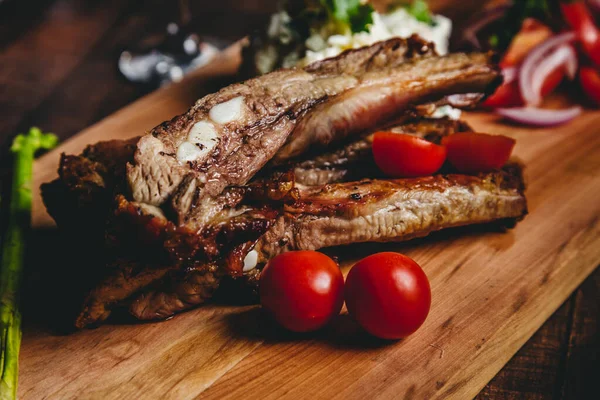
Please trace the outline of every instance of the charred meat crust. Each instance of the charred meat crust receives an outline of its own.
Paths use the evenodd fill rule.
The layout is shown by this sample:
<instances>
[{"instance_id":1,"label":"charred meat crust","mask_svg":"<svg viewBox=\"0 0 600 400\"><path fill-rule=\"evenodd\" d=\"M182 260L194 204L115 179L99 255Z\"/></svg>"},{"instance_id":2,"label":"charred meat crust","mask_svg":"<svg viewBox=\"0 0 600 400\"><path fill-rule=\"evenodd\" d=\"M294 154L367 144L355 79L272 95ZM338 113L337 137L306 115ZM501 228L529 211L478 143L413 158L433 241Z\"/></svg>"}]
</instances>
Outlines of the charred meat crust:
<instances>
[{"instance_id":1,"label":"charred meat crust","mask_svg":"<svg viewBox=\"0 0 600 400\"><path fill-rule=\"evenodd\" d=\"M55 220L59 226L71 226L75 228L86 228L80 223L84 220L88 230L93 228L102 229L106 214L112 202L112 197L117 188L124 190L124 172L126 164L132 160L138 137L127 140L115 140L97 143L86 147L80 156L62 154L58 170L59 176L56 180L41 186L42 197L48 212ZM91 220L96 221L93 227L89 227Z\"/></svg>"},{"instance_id":2,"label":"charred meat crust","mask_svg":"<svg viewBox=\"0 0 600 400\"><path fill-rule=\"evenodd\" d=\"M393 39L360 49L346 52L335 58L310 65L304 69L279 70L223 89L200 100L186 113L160 125L139 140L133 162L127 167L127 177L133 200L140 203L170 208L167 214L175 217L175 224L200 232L223 207L223 202L217 199L227 186L246 184L270 159L275 164L294 159L314 147L325 147L362 132L382 121L393 119L412 106L442 99L451 94L484 93L493 91L502 78L487 54L453 54L442 57L435 56L428 43L416 38L405 39ZM198 123L209 124L215 145L192 161L180 162L176 155L191 131ZM211 112L218 106L236 100L239 108L239 115L222 123L212 121ZM172 201L175 193L183 193L188 201Z\"/></svg>"},{"instance_id":3,"label":"charred meat crust","mask_svg":"<svg viewBox=\"0 0 600 400\"><path fill-rule=\"evenodd\" d=\"M129 312L136 318L143 320L163 319L202 303L211 298L219 286L223 273L214 263L209 265L202 265L182 271L176 271L168 275L165 282L158 288L148 288L134 298L129 305Z\"/></svg>"},{"instance_id":4,"label":"charred meat crust","mask_svg":"<svg viewBox=\"0 0 600 400\"><path fill-rule=\"evenodd\" d=\"M423 236L444 228L511 218L520 219L526 215L527 211L522 170L518 164L511 164L502 170L473 176L454 174L408 179L383 181L373 180L326 185L320 188L309 188L301 193L301 199L292 206L286 206L284 214L278 217L277 222L258 242L254 249L259 252L259 260L265 261L281 252L299 249L310 250L352 243L396 241Z\"/></svg>"},{"instance_id":5,"label":"charred meat crust","mask_svg":"<svg viewBox=\"0 0 600 400\"><path fill-rule=\"evenodd\" d=\"M129 297L132 294L160 280L166 275L168 271L173 270L175 266L165 266L149 265L128 260L118 260L108 268L108 272L105 279L99 284L88 294L81 311L75 322L76 328L82 328L86 326L104 321L110 314L113 307Z\"/></svg>"},{"instance_id":6,"label":"charred meat crust","mask_svg":"<svg viewBox=\"0 0 600 400\"><path fill-rule=\"evenodd\" d=\"M133 315L141 319L165 318L175 313L202 303L207 299L206 293L212 293L217 278L218 282L226 273L241 272L242 266L239 262L251 248L259 253L259 263L265 263L269 259L285 251L298 250L311 250L351 243L374 241L403 241L427 235L437 230L464 225L492 222L501 222L507 226L524 217L527 212L522 171L520 164L509 164L501 170L472 176L456 174L440 175L422 178L395 180L367 180L356 182L333 184L301 191L301 198L293 205L286 206L285 212L279 216L274 224L253 246L242 249L242 253L234 255L237 262L233 263L228 259L222 260L216 273L191 271L178 276L177 281L152 290L136 298L130 309ZM261 269L255 268L242 277L248 285L256 284Z\"/></svg>"},{"instance_id":7,"label":"charred meat crust","mask_svg":"<svg viewBox=\"0 0 600 400\"><path fill-rule=\"evenodd\" d=\"M82 309L75 326L80 327L102 321L109 316L112 307L121 303L145 288L144 301L156 305L160 301L174 300L164 305L169 310L204 299L218 287L218 275L211 268L211 261L226 255L226 264L220 274L229 273L233 275L242 269L244 257L260 237L275 221L281 201L295 201L295 197L287 197L296 191L292 182L285 181L291 175L285 175L278 180L242 188L231 188L231 192L239 196L239 200L246 198L249 205L255 202L261 206L251 207L243 205L222 211L201 234L176 226L163 215L160 208L127 200L124 195L116 195L116 209L108 218L106 236L106 247L109 266L99 273L104 277L90 292L84 300ZM173 296L151 295L148 287L163 281L171 282L170 286L175 293L185 293L191 284L203 293L194 293L187 302L177 297L182 303L176 302ZM192 274L182 282L181 289L178 283L183 270ZM132 304L132 313L142 315L147 311ZM206 258L201 262L195 261L194 256L200 249ZM156 310L154 305L148 310ZM118 258L112 263L111 258ZM161 311L160 316L168 311Z\"/></svg>"},{"instance_id":8,"label":"charred meat crust","mask_svg":"<svg viewBox=\"0 0 600 400\"><path fill-rule=\"evenodd\" d=\"M375 43L373 45L361 48L348 50L334 57L332 57L312 63L304 68L305 71L323 76L336 76L341 74L360 75L369 72L376 71L382 68L394 68L404 63L409 60L421 57L433 56L437 55L434 44L422 39L417 35L413 35L406 39L392 39Z\"/></svg>"},{"instance_id":9,"label":"charred meat crust","mask_svg":"<svg viewBox=\"0 0 600 400\"><path fill-rule=\"evenodd\" d=\"M525 212L524 200L509 186L505 194L498 174L495 185L475 178L445 177L408 183L374 180L309 188L295 185L293 173L285 173L286 169L248 183L265 164L291 166L292 171L327 171L313 183L358 179L356 164L370 148L369 138L303 163L289 164L310 152L357 140L372 128L427 113L425 104L439 102L470 104L496 88L502 77L488 54L454 54L438 58L428 43L415 38L386 41L299 69L282 70L227 87L198 101L188 112L160 125L146 135L127 141L103 142L89 147L79 156L62 156L58 179L42 187L44 202L59 226L70 231L98 262L92 272L94 287L88 294L76 323L79 328L105 320L113 307L129 304L131 313L139 318L163 318L204 301L212 295L223 276L258 277L258 268L243 276L245 258L252 249L259 253L259 262L286 249L313 248L360 241L403 240L449 226L504 218L517 218ZM410 213L422 215L418 222L406 222ZM437 199L450 193L450 200Z\"/></svg>"},{"instance_id":10,"label":"charred meat crust","mask_svg":"<svg viewBox=\"0 0 600 400\"><path fill-rule=\"evenodd\" d=\"M228 254L226 267L234 269L231 274L242 268L244 257L260 237L273 223L277 214L272 210L250 209L233 210L221 216L221 220L213 225L200 236L181 230L159 215L150 213L147 206L129 202L121 196L118 200L119 206L115 214L117 222L113 221L113 226L123 222L124 229L135 227L135 231L120 231L115 227L111 232L119 243L112 243L113 251L121 257L105 269L103 279L93 288L84 301L82 310L76 322L77 328L98 322L108 317L113 306L121 303L146 287L147 291L143 298L151 303L159 300L150 296L148 287L168 279L174 291L178 293L186 289L191 279L195 282L192 286L200 288L200 280L211 287L202 286L205 295L195 293L187 303L203 298L218 287L217 273L211 270L210 260L200 263L189 259L189 250L202 246L207 254L212 254L216 259L219 255ZM183 271L189 271L190 277L182 282L184 289L179 289L177 278ZM143 310L133 305L134 314ZM227 268L219 273L226 274ZM129 238L125 243L122 238ZM170 297L159 297L164 300Z\"/></svg>"},{"instance_id":11,"label":"charred meat crust","mask_svg":"<svg viewBox=\"0 0 600 400\"><path fill-rule=\"evenodd\" d=\"M109 316L112 307L132 301L129 312L140 319L163 318L203 302L215 291L223 275L240 275L245 255L253 248L259 252L262 262L283 250L313 248L365 240L404 240L450 226L499 219L521 218L526 211L521 171L519 166L507 166L503 171L475 177L452 175L396 181L367 181L326 185L318 188L303 188L299 193L288 174L275 179L229 190L235 194L237 206L225 212L201 236L177 227L165 217L160 208L129 201L122 195L116 195L116 200L105 200L112 197L117 174L118 166L91 160L83 156L64 156L61 165L61 179L50 184L44 197L47 206L66 207L56 196L72 196L83 210L95 210L86 214L97 219L96 210L102 209L102 216L109 215L108 229L105 234L106 219L97 223L95 234L100 243L97 250L109 249L112 258L101 273L104 277L88 295L76 325L80 327L98 322ZM494 197L508 199L519 206L513 214L509 206L495 214L487 210L487 216L444 223L427 227L414 227L403 232L393 231L386 237L344 237L338 231L352 231L351 227L344 227L340 223L352 224L394 203L394 195L403 192L422 192L421 196L431 197L452 187L469 187L446 208L455 213L464 211L463 203L487 209L494 204ZM406 125L398 130L414 132L433 140L457 130L468 129L464 123L428 120ZM202 245L203 253L211 255L217 264L193 261L191 255ZM83 218L78 221L78 234L89 239L92 226ZM486 204L472 203L475 193L489 195ZM282 217L271 207L260 207L265 204L279 207L287 203ZM57 217L57 223L63 227L74 226L71 221L64 225L65 220ZM406 193L401 202L412 202L415 198ZM358 231L369 232L369 226L363 226ZM317 236L306 235L307 228ZM67 216L73 210L62 210ZM100 149L107 146L97 145L93 149ZM94 160L103 159L95 153ZM124 141L121 149L129 148ZM103 246L105 238L108 246Z\"/></svg>"}]
</instances>

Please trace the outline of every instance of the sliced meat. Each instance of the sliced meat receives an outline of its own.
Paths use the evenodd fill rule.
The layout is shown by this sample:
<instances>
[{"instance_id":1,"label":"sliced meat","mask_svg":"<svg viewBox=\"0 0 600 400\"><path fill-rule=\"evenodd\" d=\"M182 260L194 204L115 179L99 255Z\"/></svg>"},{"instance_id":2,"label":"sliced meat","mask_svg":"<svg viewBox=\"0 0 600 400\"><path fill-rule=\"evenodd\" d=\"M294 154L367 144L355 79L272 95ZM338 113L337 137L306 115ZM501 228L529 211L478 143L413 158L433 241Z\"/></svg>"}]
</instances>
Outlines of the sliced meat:
<instances>
[{"instance_id":1,"label":"sliced meat","mask_svg":"<svg viewBox=\"0 0 600 400\"><path fill-rule=\"evenodd\" d=\"M526 215L527 209L521 168L517 165L510 165L502 170L473 176L455 174L385 181L371 180L328 185L318 188L307 188L301 192L301 200L293 206L287 206L286 211L258 242L254 249L258 254L258 263L263 262L283 252L293 250L313 250L325 247L364 242L377 242L400 241L423 236L444 228L489 222L502 219L521 219Z\"/></svg>"},{"instance_id":2,"label":"sliced meat","mask_svg":"<svg viewBox=\"0 0 600 400\"><path fill-rule=\"evenodd\" d=\"M459 54L437 57L429 44L415 37L382 42L298 69L282 70L230 86L197 102L188 112L160 125L147 134L129 141L104 142L89 147L79 156L62 156L58 180L43 186L44 201L60 227L69 229L74 238L72 244L90 247L89 257L94 260L85 287L91 287L75 325L82 327L105 320L115 306L129 305L131 314L144 319L164 318L210 298L224 275L255 281L260 272L255 266L274 255L291 249L313 248L364 241L403 240L449 226L520 217L527 211L517 173L503 171L476 177L453 175L408 181L369 181L313 187L295 186L292 174L282 174L291 163L306 184L362 178L358 166L371 145L368 138L332 153L331 148L363 138L371 129L431 112L432 104L455 104L468 105L495 89L502 79L489 54ZM247 184L265 164L281 168L277 176L269 175ZM331 152L307 162L305 157L325 151ZM324 176L308 177L319 171L327 171ZM439 131L461 129L457 127L435 128Z\"/></svg>"},{"instance_id":3,"label":"sliced meat","mask_svg":"<svg viewBox=\"0 0 600 400\"><path fill-rule=\"evenodd\" d=\"M128 166L127 177L134 201L155 206L168 205L177 225L200 231L223 206L218 197L228 185L245 185L270 159L280 163L297 157L310 148L329 145L399 115L412 106L441 99L451 94L492 92L502 78L487 54L455 54L436 58L428 43L416 38L394 39L344 53L338 57L313 64L303 69L281 70L227 87L198 101L187 113L162 124L139 140L132 164Z\"/></svg>"},{"instance_id":4,"label":"sliced meat","mask_svg":"<svg viewBox=\"0 0 600 400\"><path fill-rule=\"evenodd\" d=\"M397 116L409 106L435 102L441 99L445 99L447 95L480 93L484 94L494 90L499 80L489 55L456 53L441 57L427 57L409 61L394 67L383 67L382 71L375 70L367 72L361 79L361 84L331 100L320 104L299 122L290 137L273 159L274 163L283 162L300 156L310 148L326 147L354 135L360 134L391 120ZM320 68L319 62L307 66L308 70ZM328 63L333 60L323 60Z\"/></svg>"},{"instance_id":5,"label":"sliced meat","mask_svg":"<svg viewBox=\"0 0 600 400\"><path fill-rule=\"evenodd\" d=\"M118 260L107 268L113 271L88 294L81 312L75 322L76 328L82 328L86 326L104 321L110 315L112 307L124 300L143 288L161 280L175 266L151 266L141 263L128 260Z\"/></svg>"},{"instance_id":6,"label":"sliced meat","mask_svg":"<svg viewBox=\"0 0 600 400\"><path fill-rule=\"evenodd\" d=\"M527 214L527 204L523 193L524 185L521 167L515 163L497 171L473 176L453 174L412 179L392 180L369 180L305 188L301 193L301 199L293 206L286 207L286 211L254 246L244 248L243 252L236 254L235 266L228 260L223 260L216 271L194 270L178 276L176 280L141 295L130 305L130 312L139 319L160 319L205 302L226 271L244 270L243 280L249 285L256 286L261 271L256 266L285 251L300 250L315 250L325 247L364 242L381 242L402 241L424 236L432 232L451 227L497 221L520 220ZM243 258L244 264L238 262Z\"/></svg>"},{"instance_id":7,"label":"sliced meat","mask_svg":"<svg viewBox=\"0 0 600 400\"><path fill-rule=\"evenodd\" d=\"M218 286L219 280L213 267L205 266L210 264L205 262L201 264L190 259L189 254L193 254L200 245L205 253L215 257L227 254L221 275L232 269L231 274L243 269L244 258L250 249L275 220L277 212L270 209L253 208L246 206L222 211L201 235L174 227L164 216L158 208L140 203L127 201L124 196L118 195L115 215L109 222L107 251L111 254L118 254L119 258L110 262L101 273L101 279L87 295L75 324L79 328L102 321L110 315L111 309L143 291L140 297L144 302L144 306L132 305L132 313L137 316L152 313L156 318L178 307L187 307L208 297ZM170 295L152 294L150 286L165 287L165 278ZM188 297L184 297L193 287L195 291Z\"/></svg>"},{"instance_id":8,"label":"sliced meat","mask_svg":"<svg viewBox=\"0 0 600 400\"><path fill-rule=\"evenodd\" d=\"M133 300L129 306L130 313L137 318L143 320L163 319L200 304L212 297L219 285L222 275L215 264L194 267L184 271L177 271L170 275L165 283L158 289L150 289L145 291Z\"/></svg>"},{"instance_id":9,"label":"sliced meat","mask_svg":"<svg viewBox=\"0 0 600 400\"><path fill-rule=\"evenodd\" d=\"M62 154L58 171L60 175L55 181L41 185L42 197L48 212L55 220L59 227L76 231L81 235L81 230L89 231L93 229L102 234L107 212L112 204L113 196L117 186L123 186L124 180L124 173L127 163L132 161L136 142L140 139L139 137L126 140L115 140L96 143L85 148L81 155L76 156Z\"/></svg>"}]
</instances>

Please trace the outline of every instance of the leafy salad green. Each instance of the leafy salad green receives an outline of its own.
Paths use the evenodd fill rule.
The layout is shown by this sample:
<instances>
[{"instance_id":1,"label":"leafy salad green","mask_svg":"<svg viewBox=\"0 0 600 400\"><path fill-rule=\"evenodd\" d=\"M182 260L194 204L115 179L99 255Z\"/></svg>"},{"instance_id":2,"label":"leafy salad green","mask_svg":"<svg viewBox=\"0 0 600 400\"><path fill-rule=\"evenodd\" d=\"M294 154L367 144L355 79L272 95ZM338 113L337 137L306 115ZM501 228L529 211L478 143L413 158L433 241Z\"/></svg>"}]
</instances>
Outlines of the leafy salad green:
<instances>
[{"instance_id":1,"label":"leafy salad green","mask_svg":"<svg viewBox=\"0 0 600 400\"><path fill-rule=\"evenodd\" d=\"M373 16L374 8L370 3L359 0L306 0L303 8L297 13L290 13L292 16L292 27L302 36L308 36L309 27L321 23L334 23L340 32L349 29L351 33L356 33L368 31L371 24L373 24ZM399 7L405 8L407 12L419 21L434 25L433 17L425 0L404 0L392 3L390 7L392 9Z\"/></svg>"},{"instance_id":2,"label":"leafy salad green","mask_svg":"<svg viewBox=\"0 0 600 400\"><path fill-rule=\"evenodd\" d=\"M348 25L353 33L364 31L368 31L368 26L373 23L372 14L374 10L370 4L362 4L360 0L321 0L321 4L328 12L331 18L340 23L343 23Z\"/></svg>"},{"instance_id":3,"label":"leafy salad green","mask_svg":"<svg viewBox=\"0 0 600 400\"><path fill-rule=\"evenodd\" d=\"M534 18L551 26L553 25L553 15L552 8L547 0L520 0L514 2L500 21L498 26L502 28L497 30L489 36L488 43L492 49L502 51L508 47L513 38L520 31L523 21L527 18Z\"/></svg>"}]
</instances>

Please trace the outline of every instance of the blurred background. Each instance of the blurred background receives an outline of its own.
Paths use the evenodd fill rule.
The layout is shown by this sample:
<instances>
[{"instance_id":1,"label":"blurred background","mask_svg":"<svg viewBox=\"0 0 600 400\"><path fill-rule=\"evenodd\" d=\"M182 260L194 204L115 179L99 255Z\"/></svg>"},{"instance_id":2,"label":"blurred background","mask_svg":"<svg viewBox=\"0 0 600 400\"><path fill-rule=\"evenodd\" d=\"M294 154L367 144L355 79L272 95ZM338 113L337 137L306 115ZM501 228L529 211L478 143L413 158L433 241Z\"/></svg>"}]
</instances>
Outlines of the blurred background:
<instances>
[{"instance_id":1,"label":"blurred background","mask_svg":"<svg viewBox=\"0 0 600 400\"><path fill-rule=\"evenodd\" d=\"M277 10L277 0L230 0L210 1L188 0L150 0L141 2L129 0L39 0L35 1L1 0L0 8L0 131L4 140L6 132L19 132L27 129L32 125L37 125L66 138L155 88L155 82L149 85L128 84L116 67L120 54L125 50L141 50L164 42L169 23L177 23L182 29L174 41L181 51L186 33L195 33L201 40L207 35L210 44L215 37L219 39L219 46L240 38L267 23L270 14ZM450 0L431 0L430 7L448 14L458 23L468 15L453 15ZM460 0L475 6L482 1ZM376 5L383 6L389 1L378 0Z\"/></svg>"},{"instance_id":2,"label":"blurred background","mask_svg":"<svg viewBox=\"0 0 600 400\"><path fill-rule=\"evenodd\" d=\"M129 84L117 70L117 60L123 50L154 45L163 42L168 23L179 23L190 14L187 29L200 35L207 34L233 41L268 20L268 16L276 7L276 0L248 1L224 0L216 2L192 1L187 8L187 1L152 0L148 1L110 0L48 0L30 1L5 0L0 3L0 132L20 132L35 124L56 133L63 139L69 136L154 89L154 85Z\"/></svg>"}]
</instances>

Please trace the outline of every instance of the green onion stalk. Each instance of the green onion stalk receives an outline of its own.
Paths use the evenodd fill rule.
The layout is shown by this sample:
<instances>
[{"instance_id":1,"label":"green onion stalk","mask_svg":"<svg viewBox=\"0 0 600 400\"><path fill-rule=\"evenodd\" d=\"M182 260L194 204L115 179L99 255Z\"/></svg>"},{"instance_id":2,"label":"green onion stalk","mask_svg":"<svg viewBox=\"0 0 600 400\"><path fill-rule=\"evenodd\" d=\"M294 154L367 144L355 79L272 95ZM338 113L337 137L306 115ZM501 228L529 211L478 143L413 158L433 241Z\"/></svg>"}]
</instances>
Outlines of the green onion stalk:
<instances>
[{"instance_id":1,"label":"green onion stalk","mask_svg":"<svg viewBox=\"0 0 600 400\"><path fill-rule=\"evenodd\" d=\"M2 248L0 270L0 400L16 399L18 376L19 353L22 333L21 328L21 315L19 309L19 289L23 273L26 241L31 225L32 185L32 173L34 156L38 150L54 148L58 141L56 135L44 133L38 128L31 128L28 134L20 134L16 136L10 149L14 157L14 163L8 219Z\"/></svg>"}]
</instances>

